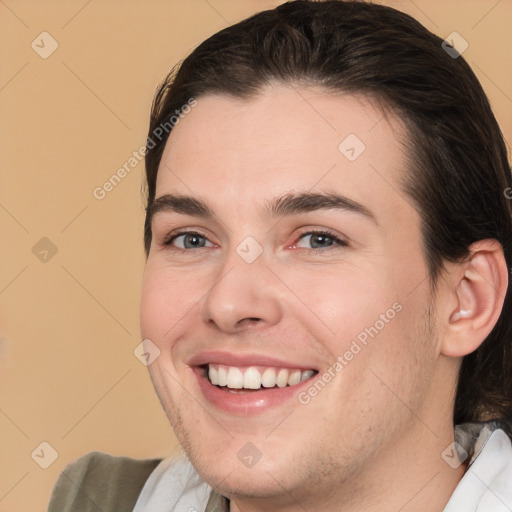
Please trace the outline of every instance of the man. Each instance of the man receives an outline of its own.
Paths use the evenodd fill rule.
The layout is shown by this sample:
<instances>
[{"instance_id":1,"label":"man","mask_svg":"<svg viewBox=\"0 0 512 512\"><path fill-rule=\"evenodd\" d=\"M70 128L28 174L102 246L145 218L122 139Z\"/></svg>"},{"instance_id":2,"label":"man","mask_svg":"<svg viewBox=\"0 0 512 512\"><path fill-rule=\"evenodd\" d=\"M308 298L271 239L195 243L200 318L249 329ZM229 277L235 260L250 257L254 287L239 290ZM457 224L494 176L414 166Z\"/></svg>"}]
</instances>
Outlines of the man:
<instances>
[{"instance_id":1,"label":"man","mask_svg":"<svg viewBox=\"0 0 512 512\"><path fill-rule=\"evenodd\" d=\"M512 296L507 278L512 264L511 175L503 138L479 83L463 58L409 16L387 7L359 2L320 2L295 1L256 15L205 40L164 82L155 97L146 153L147 211L145 230L146 267L141 301L141 331L147 351L158 355L149 366L151 380L186 455L181 459L137 461L93 452L69 466L55 487L49 510L220 511L507 511L512 510Z\"/></svg>"}]
</instances>

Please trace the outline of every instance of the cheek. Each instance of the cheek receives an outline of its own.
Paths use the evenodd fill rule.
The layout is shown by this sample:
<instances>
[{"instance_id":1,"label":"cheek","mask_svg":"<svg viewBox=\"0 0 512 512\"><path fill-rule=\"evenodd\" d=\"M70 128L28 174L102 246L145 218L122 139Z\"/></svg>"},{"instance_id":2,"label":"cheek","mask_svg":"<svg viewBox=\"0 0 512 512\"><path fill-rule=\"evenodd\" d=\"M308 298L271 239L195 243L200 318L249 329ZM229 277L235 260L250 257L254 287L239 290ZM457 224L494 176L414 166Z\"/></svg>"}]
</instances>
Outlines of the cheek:
<instances>
[{"instance_id":1,"label":"cheek","mask_svg":"<svg viewBox=\"0 0 512 512\"><path fill-rule=\"evenodd\" d=\"M158 345L163 345L167 334L178 321L186 314L186 310L190 308L187 296L184 292L184 285L174 273L156 269L149 263L145 270L141 292L140 317L141 334L143 338L148 338Z\"/></svg>"},{"instance_id":2,"label":"cheek","mask_svg":"<svg viewBox=\"0 0 512 512\"><path fill-rule=\"evenodd\" d=\"M388 276L378 276L368 268L358 267L351 265L343 268L322 269L319 273L308 273L304 272L292 287L296 294L309 309L309 327L320 339L329 340L332 349L343 350L346 344L377 322L381 323L380 315L388 313L389 318L396 316L392 306L397 300L392 291L394 287L390 286Z\"/></svg>"},{"instance_id":3,"label":"cheek","mask_svg":"<svg viewBox=\"0 0 512 512\"><path fill-rule=\"evenodd\" d=\"M176 327L182 327L182 323L190 309L187 295L177 273L148 261L144 274L141 290L140 315L140 326L142 339L148 339L159 348L159 356L147 367L155 389L172 424L177 416L176 408L180 400L179 393L176 393L177 387L172 385L177 377L175 365L171 355L178 337Z\"/></svg>"},{"instance_id":4,"label":"cheek","mask_svg":"<svg viewBox=\"0 0 512 512\"><path fill-rule=\"evenodd\" d=\"M148 338L155 342L160 337L155 335L161 328L160 324L165 317L163 314L166 301L167 291L157 280L155 274L147 266L144 275L141 292L140 317L141 334L143 338Z\"/></svg>"},{"instance_id":5,"label":"cheek","mask_svg":"<svg viewBox=\"0 0 512 512\"><path fill-rule=\"evenodd\" d=\"M390 397L378 377L382 378L393 389L399 389L401 380L412 381L418 368L417 357L426 349L416 334L419 306L402 293L392 274L380 273L353 266L343 269L337 268L310 278L302 277L300 284L298 280L293 288L309 307L313 313L300 318L307 318L306 328L326 349L332 364L327 371L335 376L336 400L341 399L351 401L351 407L358 407L360 403L374 404L377 396L386 401Z\"/></svg>"}]
</instances>

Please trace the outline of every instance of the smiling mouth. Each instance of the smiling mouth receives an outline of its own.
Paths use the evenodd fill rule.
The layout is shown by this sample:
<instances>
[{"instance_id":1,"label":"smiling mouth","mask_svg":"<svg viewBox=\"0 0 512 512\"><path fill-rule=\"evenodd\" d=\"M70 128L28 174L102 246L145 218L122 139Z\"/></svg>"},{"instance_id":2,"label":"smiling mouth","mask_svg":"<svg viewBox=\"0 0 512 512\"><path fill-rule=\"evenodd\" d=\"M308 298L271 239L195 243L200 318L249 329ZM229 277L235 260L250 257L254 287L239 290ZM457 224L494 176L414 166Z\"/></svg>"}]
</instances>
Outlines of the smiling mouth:
<instances>
[{"instance_id":1,"label":"smiling mouth","mask_svg":"<svg viewBox=\"0 0 512 512\"><path fill-rule=\"evenodd\" d=\"M255 366L241 367L210 363L200 366L203 370L203 376L213 385L228 392L234 393L259 391L265 389L292 387L314 377L319 371L312 369L303 370L299 369L262 366Z\"/></svg>"}]
</instances>

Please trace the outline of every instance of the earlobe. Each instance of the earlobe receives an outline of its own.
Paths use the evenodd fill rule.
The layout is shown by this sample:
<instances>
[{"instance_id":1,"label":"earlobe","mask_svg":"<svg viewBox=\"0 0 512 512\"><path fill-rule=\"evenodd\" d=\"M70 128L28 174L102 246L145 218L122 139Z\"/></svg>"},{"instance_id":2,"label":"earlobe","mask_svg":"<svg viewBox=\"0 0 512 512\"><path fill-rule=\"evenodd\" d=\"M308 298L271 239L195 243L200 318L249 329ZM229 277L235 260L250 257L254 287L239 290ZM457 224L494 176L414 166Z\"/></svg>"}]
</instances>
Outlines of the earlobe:
<instances>
[{"instance_id":1,"label":"earlobe","mask_svg":"<svg viewBox=\"0 0 512 512\"><path fill-rule=\"evenodd\" d=\"M448 322L445 326L444 333L441 344L441 353L450 357L462 357L476 350L491 332L501 313L508 284L508 271L501 245L495 240L483 240L471 245L471 256L463 265L463 273L454 290L454 299L448 302L457 306L450 312Z\"/></svg>"}]
</instances>

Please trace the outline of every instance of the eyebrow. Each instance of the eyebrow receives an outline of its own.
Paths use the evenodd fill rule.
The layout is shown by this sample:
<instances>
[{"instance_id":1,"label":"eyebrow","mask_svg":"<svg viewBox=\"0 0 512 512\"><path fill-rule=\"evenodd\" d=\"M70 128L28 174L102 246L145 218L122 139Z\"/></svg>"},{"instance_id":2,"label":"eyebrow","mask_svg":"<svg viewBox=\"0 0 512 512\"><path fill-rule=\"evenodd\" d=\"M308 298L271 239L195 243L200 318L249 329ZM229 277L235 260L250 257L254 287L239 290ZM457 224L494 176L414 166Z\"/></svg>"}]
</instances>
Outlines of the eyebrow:
<instances>
[{"instance_id":1,"label":"eyebrow","mask_svg":"<svg viewBox=\"0 0 512 512\"><path fill-rule=\"evenodd\" d=\"M334 192L326 193L315 193L306 192L302 193L288 194L266 201L262 216L273 217L307 213L320 210L339 210L352 212L360 215L379 225L378 221L372 211L362 204L343 195ZM149 223L158 212L171 212L203 218L214 219L216 216L206 202L195 197L183 195L166 194L156 198L147 210Z\"/></svg>"}]
</instances>

